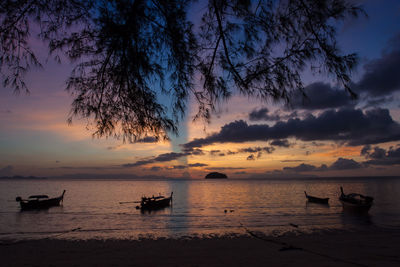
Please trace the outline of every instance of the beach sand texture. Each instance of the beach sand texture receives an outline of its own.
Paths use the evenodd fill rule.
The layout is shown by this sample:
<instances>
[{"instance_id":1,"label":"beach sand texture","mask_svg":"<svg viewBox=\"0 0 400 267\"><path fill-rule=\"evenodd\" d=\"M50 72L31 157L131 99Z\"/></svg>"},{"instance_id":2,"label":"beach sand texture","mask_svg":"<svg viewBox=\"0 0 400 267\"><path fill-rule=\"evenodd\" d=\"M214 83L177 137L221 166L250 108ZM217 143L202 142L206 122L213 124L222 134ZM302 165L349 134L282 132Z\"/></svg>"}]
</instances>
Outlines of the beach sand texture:
<instances>
[{"instance_id":1,"label":"beach sand texture","mask_svg":"<svg viewBox=\"0 0 400 267\"><path fill-rule=\"evenodd\" d=\"M79 241L47 239L3 243L0 247L1 260L0 266L289 266L400 266L400 229L377 229L373 231L348 232L342 231L295 235L290 234L280 237L271 237L265 236L260 233L248 233L244 236L236 237L162 239L153 240L149 239L137 240L95 240Z\"/></svg>"}]
</instances>

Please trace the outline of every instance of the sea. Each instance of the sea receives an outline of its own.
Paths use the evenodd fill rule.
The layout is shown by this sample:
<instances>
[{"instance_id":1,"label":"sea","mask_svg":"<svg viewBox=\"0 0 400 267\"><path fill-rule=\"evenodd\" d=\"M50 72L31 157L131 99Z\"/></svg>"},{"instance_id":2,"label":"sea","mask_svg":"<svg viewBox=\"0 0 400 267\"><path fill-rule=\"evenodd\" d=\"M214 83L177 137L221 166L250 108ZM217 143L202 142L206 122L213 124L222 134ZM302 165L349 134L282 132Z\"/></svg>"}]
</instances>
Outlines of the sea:
<instances>
[{"instance_id":1,"label":"sea","mask_svg":"<svg viewBox=\"0 0 400 267\"><path fill-rule=\"evenodd\" d=\"M274 236L332 231L352 231L382 228L400 228L400 179L380 177L371 178L334 178L267 180L237 179L205 180L194 179L136 180L98 180L24 179L0 179L0 241L4 242L46 238L76 240L99 239L127 239L131 240L167 238L204 238L220 236L239 236L251 231ZM341 185L347 193L355 192L374 197L374 205L367 215L346 214L338 200ZM37 211L20 211L19 204L14 200L18 196L25 198L31 195L46 194L50 197L58 196L66 189L63 206ZM135 207L139 204L133 202L144 196L169 195L173 192L172 206L161 210L150 212L142 212ZM306 201L304 191L311 195L330 198L329 205L310 203Z\"/></svg>"}]
</instances>

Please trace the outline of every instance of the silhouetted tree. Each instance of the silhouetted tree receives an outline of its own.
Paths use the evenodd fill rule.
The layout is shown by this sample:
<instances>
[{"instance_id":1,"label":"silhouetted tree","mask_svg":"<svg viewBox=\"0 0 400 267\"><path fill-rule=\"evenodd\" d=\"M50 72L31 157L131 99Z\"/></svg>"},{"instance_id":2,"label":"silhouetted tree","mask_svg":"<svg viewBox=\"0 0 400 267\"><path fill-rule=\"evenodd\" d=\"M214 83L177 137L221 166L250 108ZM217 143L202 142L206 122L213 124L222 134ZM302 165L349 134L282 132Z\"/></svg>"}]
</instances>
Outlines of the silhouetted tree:
<instances>
[{"instance_id":1,"label":"silhouetted tree","mask_svg":"<svg viewBox=\"0 0 400 267\"><path fill-rule=\"evenodd\" d=\"M69 122L74 116L89 118L96 124L96 136L121 136L133 142L147 134L165 138L168 132L177 132L177 124L185 112L188 96L192 95L199 105L196 117L208 120L218 101L227 98L233 92L266 100L270 99L290 101L292 90L303 90L301 74L306 69L333 74L352 96L355 96L348 85L350 80L349 75L356 63L356 54L342 55L337 47L335 25L348 16L356 16L364 11L345 0L255 0L216 0L200 1L206 8L195 11L193 17L188 17L188 10L198 1L188 0L109 0L85 1L63 0L3 0L0 4L0 69L4 85L12 87L17 92L28 89L23 80L23 75L32 66L41 66L30 45L30 35L34 33L48 44L49 52L58 58L57 52L61 52L77 63L67 82L67 88L74 97ZM160 100L160 92L170 96L173 102L170 109Z\"/></svg>"}]
</instances>

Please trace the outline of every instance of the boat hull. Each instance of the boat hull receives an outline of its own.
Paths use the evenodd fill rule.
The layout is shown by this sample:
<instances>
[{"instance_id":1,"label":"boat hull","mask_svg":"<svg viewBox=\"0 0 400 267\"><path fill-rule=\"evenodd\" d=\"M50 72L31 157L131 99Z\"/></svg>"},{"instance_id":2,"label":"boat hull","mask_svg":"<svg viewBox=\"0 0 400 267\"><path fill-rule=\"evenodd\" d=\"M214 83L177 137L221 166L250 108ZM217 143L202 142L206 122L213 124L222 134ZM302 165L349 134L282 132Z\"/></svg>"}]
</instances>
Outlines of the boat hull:
<instances>
[{"instance_id":1,"label":"boat hull","mask_svg":"<svg viewBox=\"0 0 400 267\"><path fill-rule=\"evenodd\" d=\"M358 213L362 214L364 213L368 213L368 212L372 206L372 203L366 204L357 204L348 202L340 199L339 201L341 202L343 209L345 212Z\"/></svg>"},{"instance_id":2,"label":"boat hull","mask_svg":"<svg viewBox=\"0 0 400 267\"><path fill-rule=\"evenodd\" d=\"M60 206L60 205L63 200L64 195L65 193L65 189L63 193L61 196L54 198L41 200L39 199L27 200L23 200L19 201L21 209L21 211L32 210L48 209L48 208L56 206Z\"/></svg>"},{"instance_id":3,"label":"boat hull","mask_svg":"<svg viewBox=\"0 0 400 267\"><path fill-rule=\"evenodd\" d=\"M306 197L309 202L317 203L322 204L328 204L329 200L329 198L321 198L313 196L308 195L306 192L304 192Z\"/></svg>"},{"instance_id":4,"label":"boat hull","mask_svg":"<svg viewBox=\"0 0 400 267\"><path fill-rule=\"evenodd\" d=\"M308 195L307 200L310 202L324 204L328 204L329 200L329 198L320 198L309 196Z\"/></svg>"},{"instance_id":5,"label":"boat hull","mask_svg":"<svg viewBox=\"0 0 400 267\"><path fill-rule=\"evenodd\" d=\"M141 201L141 205L136 208L140 208L143 211L156 210L164 208L170 206L172 202L172 199L173 191L170 196L170 197L159 196L155 197L154 196L152 197L146 198L148 197L143 197Z\"/></svg>"},{"instance_id":6,"label":"boat hull","mask_svg":"<svg viewBox=\"0 0 400 267\"><path fill-rule=\"evenodd\" d=\"M339 200L342 204L343 207L343 211L348 212L362 214L368 213L373 204L373 197L363 195L355 193L345 194L342 187L340 187L341 194L339 198Z\"/></svg>"},{"instance_id":7,"label":"boat hull","mask_svg":"<svg viewBox=\"0 0 400 267\"><path fill-rule=\"evenodd\" d=\"M146 203L143 203L140 207L140 209L145 210L152 210L161 209L170 206L170 205L172 198L165 198L165 199L153 201L150 201Z\"/></svg>"}]
</instances>

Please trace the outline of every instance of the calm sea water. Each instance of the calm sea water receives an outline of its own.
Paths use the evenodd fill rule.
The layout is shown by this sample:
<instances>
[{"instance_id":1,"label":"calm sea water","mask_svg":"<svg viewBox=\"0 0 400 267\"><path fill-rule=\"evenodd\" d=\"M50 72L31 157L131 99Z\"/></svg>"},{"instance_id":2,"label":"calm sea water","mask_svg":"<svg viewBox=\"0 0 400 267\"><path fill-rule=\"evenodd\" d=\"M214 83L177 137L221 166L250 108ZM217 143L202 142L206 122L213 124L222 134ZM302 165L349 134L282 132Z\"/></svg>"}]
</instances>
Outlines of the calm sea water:
<instances>
[{"instance_id":1,"label":"calm sea water","mask_svg":"<svg viewBox=\"0 0 400 267\"><path fill-rule=\"evenodd\" d=\"M376 179L363 179L287 180L283 181L269 180L171 180L136 181L82 180L0 180L0 240L21 240L37 238L88 239L129 239L197 236L201 237L208 236L246 233L244 227L271 235L278 235L290 232L306 232L332 230L349 230L379 227L400 228L400 179L374 178ZM368 216L357 216L343 213L338 199L339 193L339 186L343 186L345 192L355 192L374 196L375 204L371 209ZM52 197L60 195L65 188L66 192L63 206L43 211L19 211L19 203L15 202L15 196L25 197L35 194L47 194ZM150 213L141 213L133 203L119 204L119 202L139 200L142 195L158 195L158 193L167 195L174 191L172 207ZM313 195L330 198L329 206L307 203L304 194L304 190Z\"/></svg>"}]
</instances>

